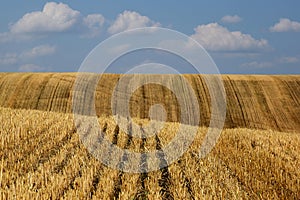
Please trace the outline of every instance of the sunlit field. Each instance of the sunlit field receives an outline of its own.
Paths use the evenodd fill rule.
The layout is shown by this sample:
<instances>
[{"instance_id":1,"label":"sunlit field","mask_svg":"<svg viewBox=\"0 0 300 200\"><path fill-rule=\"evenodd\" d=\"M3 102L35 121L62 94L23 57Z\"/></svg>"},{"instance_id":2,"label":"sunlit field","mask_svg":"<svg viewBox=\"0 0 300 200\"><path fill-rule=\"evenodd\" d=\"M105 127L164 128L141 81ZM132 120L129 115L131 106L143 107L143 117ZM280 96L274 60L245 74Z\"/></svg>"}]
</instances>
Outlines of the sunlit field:
<instances>
[{"instance_id":1,"label":"sunlit field","mask_svg":"<svg viewBox=\"0 0 300 200\"><path fill-rule=\"evenodd\" d=\"M0 199L196 199L300 199L300 118L300 76L237 76L233 75L223 76L227 97L227 114L224 128L215 147L205 158L199 158L199 150L208 128L210 113L210 98L202 78L198 75L185 75L196 92L201 112L201 119L195 139L186 153L172 164L159 170L147 173L127 173L107 167L91 155L82 143L77 133L78 127L74 125L72 109L72 88L77 74L25 74L9 73L0 75ZM148 85L135 91L132 97L131 110L134 119L142 128L148 124L148 109L153 104L161 102L166 108L168 114L167 121L160 132L153 136L143 139L133 137L121 130L110 113L111 86L118 80L119 75L107 75L99 82L95 97L103 101L96 101L96 109L99 123L106 138L121 148L136 152L150 152L165 147L175 135L179 127L177 103L171 91L156 85ZM147 167L150 163L142 157L137 162ZM146 96L147 103L141 103ZM190 126L185 125L187 131Z\"/></svg>"}]
</instances>

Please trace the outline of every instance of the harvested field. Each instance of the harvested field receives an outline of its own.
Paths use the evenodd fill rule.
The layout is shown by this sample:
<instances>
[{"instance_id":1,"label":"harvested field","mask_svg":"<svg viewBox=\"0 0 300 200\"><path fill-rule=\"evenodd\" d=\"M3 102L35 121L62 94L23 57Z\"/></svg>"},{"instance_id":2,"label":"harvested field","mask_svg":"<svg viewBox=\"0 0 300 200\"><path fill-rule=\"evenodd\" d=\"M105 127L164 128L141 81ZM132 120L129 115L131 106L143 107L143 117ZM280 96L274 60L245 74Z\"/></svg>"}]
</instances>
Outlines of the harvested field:
<instances>
[{"instance_id":1,"label":"harvested field","mask_svg":"<svg viewBox=\"0 0 300 200\"><path fill-rule=\"evenodd\" d=\"M147 84L137 89L131 96L129 106L133 121L144 129L149 123L149 110L152 105L160 104L165 107L167 120L160 132L146 138L134 138L130 128L125 132L116 123L112 115L111 106L112 92L121 75L113 74L105 74L97 84L95 95L96 120L101 126L102 136L120 148L139 153L152 152L164 148L174 137L180 126L185 126L186 132L196 127L197 131L195 139L187 151L177 160L170 165L155 171L140 173L128 173L108 167L95 158L84 145L78 130L85 127L80 123L75 125L72 110L72 95L77 73L0 73L0 199L156 199L300 199L300 84L300 75L273 76L243 75L222 75L226 92L227 110L224 128L216 145L205 158L198 157L202 142L207 132L211 116L211 99L203 75L183 75L194 90L199 104L200 112L200 125L194 127L178 123L181 111L175 95L167 88L157 84ZM153 164L149 157L141 156L135 162L143 169L149 169ZM159 166L163 166L168 158L157 154ZM110 150L104 154L107 159L116 157ZM161 79L171 75L148 75ZM91 74L89 80L99 75ZM122 160L128 157L123 153ZM129 120L128 128L133 126Z\"/></svg>"},{"instance_id":2,"label":"harvested field","mask_svg":"<svg viewBox=\"0 0 300 200\"><path fill-rule=\"evenodd\" d=\"M260 75L222 75L226 92L227 102L227 114L225 122L225 128L232 128L269 129L286 132L300 131L300 75L284 75L280 76ZM0 106L4 107L26 109L32 109L70 113L72 110L72 90L76 77L76 73L0 73ZM164 105L167 113L167 121L174 122L178 122L180 114L176 99L170 90L159 85L149 84L136 90L132 96L130 106L130 110L133 117L142 118L148 118L150 106L157 103ZM95 92L96 111L98 116L111 116L111 102L112 92L121 75L106 74L101 77ZM194 89L199 102L200 114L200 126L208 127L210 119L210 98L206 84L202 75L184 75ZM151 75L154 76L162 76L160 75Z\"/></svg>"},{"instance_id":3,"label":"harvested field","mask_svg":"<svg viewBox=\"0 0 300 200\"><path fill-rule=\"evenodd\" d=\"M210 154L201 160L197 155L200 145L207 128L203 127L199 129L195 140L188 151L177 161L168 167L154 172L138 174L125 173L106 167L90 155L80 141L73 123L73 116L69 114L41 111L0 108L1 137L0 150L0 199L143 199L262 199L300 199L300 193L300 137L299 133L287 133L268 130L264 131L241 128L223 130L218 143ZM173 136L173 131L178 126L174 123L167 123L161 133L154 137L150 137L144 140L130 137L117 128L112 117L101 117L98 122L103 125L105 136L115 144L123 148L138 152L144 152L163 147Z\"/></svg>"}]
</instances>

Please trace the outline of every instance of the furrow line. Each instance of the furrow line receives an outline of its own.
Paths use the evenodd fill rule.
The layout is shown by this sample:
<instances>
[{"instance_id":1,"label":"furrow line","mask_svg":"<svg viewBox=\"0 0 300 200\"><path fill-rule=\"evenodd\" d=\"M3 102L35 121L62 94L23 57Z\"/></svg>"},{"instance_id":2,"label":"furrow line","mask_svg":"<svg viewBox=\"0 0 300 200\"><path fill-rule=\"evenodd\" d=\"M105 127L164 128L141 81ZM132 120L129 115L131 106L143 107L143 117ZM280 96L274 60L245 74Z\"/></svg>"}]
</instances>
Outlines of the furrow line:
<instances>
[{"instance_id":1,"label":"furrow line","mask_svg":"<svg viewBox=\"0 0 300 200\"><path fill-rule=\"evenodd\" d=\"M111 199L119 199L119 196L121 192L122 180L122 176L123 178L124 173L123 171L119 171L117 180L115 180L113 194L112 192ZM133 137L132 134L132 126L131 121L128 126L128 136L127 141L124 147L124 149L128 149L132 142ZM127 162L128 162L128 156L126 152L125 152L122 157L121 161L119 165L119 169L123 169L124 167L124 163Z\"/></svg>"},{"instance_id":2,"label":"furrow line","mask_svg":"<svg viewBox=\"0 0 300 200\"><path fill-rule=\"evenodd\" d=\"M171 182L171 177L169 172L168 167L164 167L162 166L167 166L167 162L165 158L164 152L161 151L162 147L161 146L160 140L156 134L156 140L157 144L156 145L156 149L159 150L156 156L160 159L160 164L161 178L157 181L159 181L159 185L161 188L160 193L162 197L163 200L173 200L174 198L170 191L169 187Z\"/></svg>"},{"instance_id":3,"label":"furrow line","mask_svg":"<svg viewBox=\"0 0 300 200\"><path fill-rule=\"evenodd\" d=\"M139 177L139 183L140 185L137 193L136 194L134 199L147 199L147 196L148 190L146 189L145 182L148 177L148 173L147 172L148 168L147 163L147 157L145 153L145 148L146 140L144 131L142 127L141 128L142 137L142 142L140 145L140 150L142 150L141 155L140 161L141 173Z\"/></svg>"},{"instance_id":4,"label":"furrow line","mask_svg":"<svg viewBox=\"0 0 300 200\"><path fill-rule=\"evenodd\" d=\"M93 178L92 182L92 186L90 192L92 198L95 194L97 190L97 188L101 178L101 173L103 170L103 165L99 166L101 167L98 167L96 172ZM119 126L116 126L115 130L114 131L113 142L112 140L113 145L116 145L118 141L119 130ZM107 129L108 125L106 122L103 128L102 133L106 134ZM111 154L111 152L108 153Z\"/></svg>"},{"instance_id":5,"label":"furrow line","mask_svg":"<svg viewBox=\"0 0 300 200\"><path fill-rule=\"evenodd\" d=\"M192 186L192 179L189 177L187 177L185 172L184 167L181 162L181 160L177 160L179 161L177 162L181 169L181 172L184 180L184 184L187 189L188 193L189 193L190 199L195 200L195 192L193 190L191 184Z\"/></svg>"}]
</instances>

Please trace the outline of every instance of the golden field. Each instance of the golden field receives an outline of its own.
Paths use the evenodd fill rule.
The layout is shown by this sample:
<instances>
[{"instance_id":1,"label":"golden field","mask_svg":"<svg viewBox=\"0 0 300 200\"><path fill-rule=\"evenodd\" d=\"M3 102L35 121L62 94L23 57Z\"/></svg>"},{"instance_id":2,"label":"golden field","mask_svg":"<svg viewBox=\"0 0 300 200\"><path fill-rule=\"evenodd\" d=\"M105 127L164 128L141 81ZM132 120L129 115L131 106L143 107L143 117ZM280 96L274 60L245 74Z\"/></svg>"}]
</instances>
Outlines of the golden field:
<instances>
[{"instance_id":1,"label":"golden field","mask_svg":"<svg viewBox=\"0 0 300 200\"><path fill-rule=\"evenodd\" d=\"M300 131L300 75L283 75L279 76L257 75L222 75L227 99L227 114L225 124L225 128L235 128L237 127L255 129L269 129L281 131ZM0 73L0 106L4 107L26 109L32 109L68 113L72 113L72 91L77 73ZM178 122L180 113L178 108L176 99L171 91L162 86L150 84L140 88L132 95L130 107L132 116L143 119L148 117L150 106L156 103L164 104L168 116L167 120L171 122ZM97 86L95 93L95 103L96 111L98 116L111 116L111 103L112 91L120 77L118 74L104 74L101 78ZM207 87L204 80L203 75L183 75L194 90L199 103L200 113L200 126L208 127L210 119L210 98Z\"/></svg>"},{"instance_id":2,"label":"golden field","mask_svg":"<svg viewBox=\"0 0 300 200\"><path fill-rule=\"evenodd\" d=\"M71 108L72 100L72 89L76 77L74 73L65 74L45 73L35 74L1 73L0 78L0 199L300 199L300 193L300 89L300 76L271 76L223 75L227 99L227 113L224 129L214 149L204 158L198 158L199 148L206 133L210 117L210 102L206 87L200 75L184 75L196 91L201 113L201 120L196 137L188 151L178 160L169 166L153 172L137 174L121 172L107 167L93 157L86 149L80 140L74 122ZM110 112L111 89L121 75L105 75L98 84L96 92L96 110L105 135L112 143L122 148L137 152L149 152L167 145L178 129L178 106L171 91L157 85L148 85L139 89L133 94L130 106L132 114L141 125L147 124L148 110L151 105L158 103L165 105L168 114L166 123L161 132L146 139L134 138L125 133L116 125ZM140 164L144 162L141 157Z\"/></svg>"}]
</instances>

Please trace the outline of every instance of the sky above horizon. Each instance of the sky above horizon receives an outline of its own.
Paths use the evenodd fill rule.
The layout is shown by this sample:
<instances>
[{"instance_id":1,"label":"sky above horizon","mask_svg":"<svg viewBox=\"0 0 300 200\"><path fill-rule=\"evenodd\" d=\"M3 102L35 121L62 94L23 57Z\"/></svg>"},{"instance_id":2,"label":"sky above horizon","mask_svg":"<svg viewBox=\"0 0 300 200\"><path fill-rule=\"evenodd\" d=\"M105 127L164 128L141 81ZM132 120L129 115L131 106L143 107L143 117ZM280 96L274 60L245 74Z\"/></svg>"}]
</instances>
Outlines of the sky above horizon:
<instances>
[{"instance_id":1,"label":"sky above horizon","mask_svg":"<svg viewBox=\"0 0 300 200\"><path fill-rule=\"evenodd\" d=\"M178 2L169 0L161 1L149 1L143 0L125 1L91 0L87 2L78 0L70 1L21 1L12 0L1 2L0 35L0 72L76 72L87 55L101 42L115 34L134 28L147 27L160 27L179 31L194 39L204 47L213 59L222 74L300 74L300 1L294 0L239 1L235 0L223 1L211 0L199 1L195 0ZM186 68L182 64L180 72L185 73L193 73L190 68ZM141 63L150 58L139 56ZM128 56L128 59L134 59L134 56Z\"/></svg>"}]
</instances>

